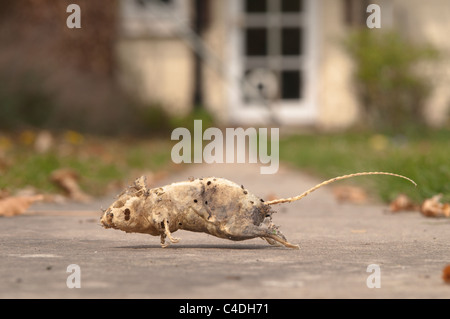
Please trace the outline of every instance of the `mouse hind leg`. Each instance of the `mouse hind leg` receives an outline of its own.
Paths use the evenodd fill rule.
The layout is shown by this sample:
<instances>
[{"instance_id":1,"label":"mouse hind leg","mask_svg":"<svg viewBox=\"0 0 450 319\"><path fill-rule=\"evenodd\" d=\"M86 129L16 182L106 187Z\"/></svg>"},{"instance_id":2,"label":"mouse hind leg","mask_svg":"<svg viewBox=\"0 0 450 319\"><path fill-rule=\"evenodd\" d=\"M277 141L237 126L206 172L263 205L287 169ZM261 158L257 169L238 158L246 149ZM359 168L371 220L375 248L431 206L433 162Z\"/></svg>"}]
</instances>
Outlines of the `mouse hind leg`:
<instances>
[{"instance_id":1,"label":"mouse hind leg","mask_svg":"<svg viewBox=\"0 0 450 319\"><path fill-rule=\"evenodd\" d=\"M300 246L289 243L285 237L278 229L275 225L272 224L268 227L257 226L253 224L249 224L247 225L242 225L238 227L226 227L225 231L226 233L226 238L233 240L243 240L255 238L259 237L265 240L272 245L278 245L280 244L286 247L294 249L299 249Z\"/></svg>"},{"instance_id":2,"label":"mouse hind leg","mask_svg":"<svg viewBox=\"0 0 450 319\"><path fill-rule=\"evenodd\" d=\"M267 230L269 231L269 233L263 236L259 236L266 240L269 244L273 245L277 245L281 244L289 248L295 249L299 249L299 247L300 246L289 243L285 237L278 230L274 231Z\"/></svg>"}]
</instances>

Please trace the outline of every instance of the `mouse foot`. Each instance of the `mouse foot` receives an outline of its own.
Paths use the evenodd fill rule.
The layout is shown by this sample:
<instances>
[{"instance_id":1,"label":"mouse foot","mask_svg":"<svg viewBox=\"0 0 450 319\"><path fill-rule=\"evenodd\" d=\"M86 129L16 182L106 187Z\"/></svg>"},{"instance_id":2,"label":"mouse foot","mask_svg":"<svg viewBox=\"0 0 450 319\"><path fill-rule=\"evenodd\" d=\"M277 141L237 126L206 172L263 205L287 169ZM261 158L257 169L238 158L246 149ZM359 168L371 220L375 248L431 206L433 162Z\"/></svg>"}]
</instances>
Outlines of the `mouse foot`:
<instances>
[{"instance_id":1,"label":"mouse foot","mask_svg":"<svg viewBox=\"0 0 450 319\"><path fill-rule=\"evenodd\" d=\"M167 220L168 219L164 219L164 230L165 234L169 239L171 243L178 243L180 240L180 238L172 237L172 235L169 229L169 226Z\"/></svg>"}]
</instances>

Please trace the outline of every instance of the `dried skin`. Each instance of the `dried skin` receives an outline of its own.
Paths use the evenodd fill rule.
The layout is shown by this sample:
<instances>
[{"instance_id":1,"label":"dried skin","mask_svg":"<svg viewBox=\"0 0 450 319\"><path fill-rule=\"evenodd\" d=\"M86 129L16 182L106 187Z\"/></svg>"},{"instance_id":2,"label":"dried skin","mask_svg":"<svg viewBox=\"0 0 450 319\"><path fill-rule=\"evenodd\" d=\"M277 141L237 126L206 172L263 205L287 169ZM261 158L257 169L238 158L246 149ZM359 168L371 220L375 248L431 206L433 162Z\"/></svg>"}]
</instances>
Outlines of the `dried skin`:
<instances>
[{"instance_id":1,"label":"dried skin","mask_svg":"<svg viewBox=\"0 0 450 319\"><path fill-rule=\"evenodd\" d=\"M272 222L272 215L275 211L271 209L270 205L293 202L301 199L321 187L336 181L356 176L371 175L389 175L406 179L415 184L411 179L400 175L382 172L363 172L336 177L323 182L297 196L283 199L276 199L265 202L260 198L248 192L244 187L225 179L212 177L208 178L192 179L158 188L148 189L144 177L137 179L134 184L127 188L110 207L106 210L101 218L102 227L118 229L129 232L145 233L161 237L161 246L166 247L165 239L168 238L173 244L180 240L171 234L179 229L197 232L203 232L221 238L239 241L259 237L266 240L271 245L283 245L290 248L298 249L297 245L290 244L284 236Z\"/></svg>"},{"instance_id":2,"label":"dried skin","mask_svg":"<svg viewBox=\"0 0 450 319\"><path fill-rule=\"evenodd\" d=\"M127 188L106 211L101 218L101 222L104 227L118 229L129 232L145 233L161 237L161 245L166 246L166 237L170 242L177 243L179 239L173 237L172 234L179 229L210 234L220 238L238 241L259 237L274 245L279 244L292 248L299 247L289 243L279 230L271 221L271 216L274 211L258 197L250 193L239 185L223 178L205 178L176 183L158 188L148 189L143 176L131 186Z\"/></svg>"}]
</instances>

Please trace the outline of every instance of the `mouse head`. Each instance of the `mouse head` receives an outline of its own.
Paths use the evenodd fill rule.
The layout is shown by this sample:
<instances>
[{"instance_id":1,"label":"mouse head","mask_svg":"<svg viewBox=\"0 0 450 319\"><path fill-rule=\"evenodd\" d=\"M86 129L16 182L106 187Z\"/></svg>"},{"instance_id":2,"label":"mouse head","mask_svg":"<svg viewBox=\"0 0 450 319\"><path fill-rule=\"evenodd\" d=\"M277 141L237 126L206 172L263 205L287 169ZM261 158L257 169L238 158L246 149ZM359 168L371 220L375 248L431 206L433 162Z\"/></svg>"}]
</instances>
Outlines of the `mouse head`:
<instances>
[{"instance_id":1,"label":"mouse head","mask_svg":"<svg viewBox=\"0 0 450 319\"><path fill-rule=\"evenodd\" d=\"M144 175L135 181L133 185L129 186L125 191L118 195L117 199L105 210L100 220L101 224L104 228L108 228L119 229L128 232L133 232L146 233L154 235L158 235L160 232L153 224L151 219L147 218L145 210L146 199L149 195L149 191L146 184L146 179Z\"/></svg>"}]
</instances>

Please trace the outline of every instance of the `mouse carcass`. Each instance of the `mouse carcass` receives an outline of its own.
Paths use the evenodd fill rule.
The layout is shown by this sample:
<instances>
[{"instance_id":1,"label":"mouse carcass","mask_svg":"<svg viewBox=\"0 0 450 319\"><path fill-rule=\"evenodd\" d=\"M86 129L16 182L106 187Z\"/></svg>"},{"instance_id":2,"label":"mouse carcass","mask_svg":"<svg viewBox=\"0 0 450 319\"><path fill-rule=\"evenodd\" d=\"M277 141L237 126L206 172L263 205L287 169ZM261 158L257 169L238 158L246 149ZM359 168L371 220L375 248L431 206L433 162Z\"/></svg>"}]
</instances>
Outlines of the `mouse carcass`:
<instances>
[{"instance_id":1,"label":"mouse carcass","mask_svg":"<svg viewBox=\"0 0 450 319\"><path fill-rule=\"evenodd\" d=\"M132 233L144 233L160 237L162 246L167 247L166 238L172 243L176 243L180 240L171 235L179 229L210 234L217 237L237 241L260 237L272 245L283 245L290 248L299 249L297 245L289 243L276 225L272 221L272 215L275 211L270 206L276 204L293 202L301 199L317 189L332 182L346 178L364 175L389 175L404 178L416 184L407 177L391 173L379 172L363 172L341 176L323 182L295 197L265 201L249 192L244 187L226 179L214 177L192 179L187 181L179 182L157 188L148 189L144 175L139 178L119 195L117 199L109 208L104 211L101 221L102 227L117 229Z\"/></svg>"},{"instance_id":2,"label":"mouse carcass","mask_svg":"<svg viewBox=\"0 0 450 319\"><path fill-rule=\"evenodd\" d=\"M222 238L239 241L259 237L264 239L271 244L279 243L291 248L298 248L298 246L288 243L285 237L273 223L271 217L274 212L262 199L250 193L242 186L223 178L210 177L175 183L163 187L148 189L145 181L145 177L141 177L119 195L117 199L103 214L101 222L104 227L118 229L128 232L145 233L161 237L161 245L166 246L165 238L167 238L173 243L180 241L171 234L179 229L197 232L203 232Z\"/></svg>"}]
</instances>

